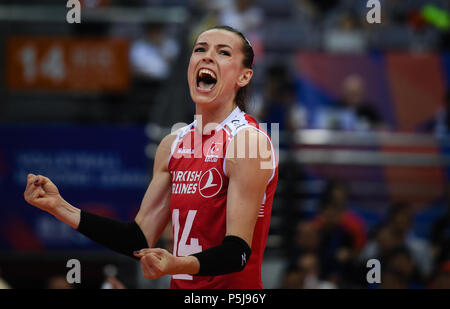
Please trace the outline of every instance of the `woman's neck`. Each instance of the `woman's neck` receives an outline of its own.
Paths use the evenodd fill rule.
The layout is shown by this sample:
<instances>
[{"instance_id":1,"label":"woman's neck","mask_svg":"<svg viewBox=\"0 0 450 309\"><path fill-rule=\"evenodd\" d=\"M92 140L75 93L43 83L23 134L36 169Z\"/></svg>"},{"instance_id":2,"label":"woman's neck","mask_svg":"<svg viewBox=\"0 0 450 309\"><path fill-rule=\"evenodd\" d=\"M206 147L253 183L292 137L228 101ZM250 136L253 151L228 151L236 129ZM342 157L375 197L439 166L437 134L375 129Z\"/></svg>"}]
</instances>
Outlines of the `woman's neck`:
<instances>
[{"instance_id":1,"label":"woman's neck","mask_svg":"<svg viewBox=\"0 0 450 309\"><path fill-rule=\"evenodd\" d=\"M195 119L197 120L197 124L200 124L202 132L207 135L230 114L234 110L237 105L233 102L232 104L220 104L216 106L212 107L210 106L206 107L198 104L196 106L196 110Z\"/></svg>"}]
</instances>

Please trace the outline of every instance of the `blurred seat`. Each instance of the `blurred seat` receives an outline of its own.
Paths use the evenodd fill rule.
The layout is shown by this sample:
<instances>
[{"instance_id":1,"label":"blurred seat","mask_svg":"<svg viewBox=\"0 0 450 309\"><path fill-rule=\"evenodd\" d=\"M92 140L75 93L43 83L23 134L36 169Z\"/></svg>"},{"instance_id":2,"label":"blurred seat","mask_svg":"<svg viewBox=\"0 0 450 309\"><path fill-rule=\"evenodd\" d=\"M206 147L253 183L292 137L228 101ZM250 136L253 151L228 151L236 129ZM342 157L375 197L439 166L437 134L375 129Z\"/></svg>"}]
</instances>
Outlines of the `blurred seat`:
<instances>
[{"instance_id":1,"label":"blurred seat","mask_svg":"<svg viewBox=\"0 0 450 309\"><path fill-rule=\"evenodd\" d=\"M308 24L297 21L287 20L289 21L278 21L266 23L263 27L264 48L269 51L290 52L297 50L316 50L320 48L321 42L321 33L319 29L310 27Z\"/></svg>"},{"instance_id":2,"label":"blurred seat","mask_svg":"<svg viewBox=\"0 0 450 309\"><path fill-rule=\"evenodd\" d=\"M255 0L255 4L263 9L265 16L269 18L272 17L285 17L292 16L293 13L295 9L295 4L293 0Z\"/></svg>"},{"instance_id":3,"label":"blurred seat","mask_svg":"<svg viewBox=\"0 0 450 309\"><path fill-rule=\"evenodd\" d=\"M371 28L368 33L368 43L370 49L375 50L410 50L413 42L414 36L413 30L403 25L378 25Z\"/></svg>"}]
</instances>

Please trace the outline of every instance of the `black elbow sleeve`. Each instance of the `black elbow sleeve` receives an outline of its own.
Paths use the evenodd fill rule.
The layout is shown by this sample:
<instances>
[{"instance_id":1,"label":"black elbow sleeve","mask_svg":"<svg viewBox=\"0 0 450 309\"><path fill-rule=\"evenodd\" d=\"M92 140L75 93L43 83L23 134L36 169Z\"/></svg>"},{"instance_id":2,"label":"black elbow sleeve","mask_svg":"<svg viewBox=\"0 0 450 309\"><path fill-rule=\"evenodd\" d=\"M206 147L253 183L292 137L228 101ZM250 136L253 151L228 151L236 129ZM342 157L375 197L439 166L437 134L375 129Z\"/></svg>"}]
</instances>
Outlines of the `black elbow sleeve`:
<instances>
[{"instance_id":1,"label":"black elbow sleeve","mask_svg":"<svg viewBox=\"0 0 450 309\"><path fill-rule=\"evenodd\" d=\"M82 234L101 245L116 252L135 258L132 252L148 247L146 239L138 224L134 221L130 222L123 222L90 213L82 210L80 214L80 222L77 230Z\"/></svg>"},{"instance_id":2,"label":"black elbow sleeve","mask_svg":"<svg viewBox=\"0 0 450 309\"><path fill-rule=\"evenodd\" d=\"M206 276L211 276L227 274L229 273L242 271L250 258L251 253L251 249L243 239L239 237L230 235L225 237L221 245L209 248L199 253L193 254L199 261L200 265L200 271L195 275Z\"/></svg>"}]
</instances>

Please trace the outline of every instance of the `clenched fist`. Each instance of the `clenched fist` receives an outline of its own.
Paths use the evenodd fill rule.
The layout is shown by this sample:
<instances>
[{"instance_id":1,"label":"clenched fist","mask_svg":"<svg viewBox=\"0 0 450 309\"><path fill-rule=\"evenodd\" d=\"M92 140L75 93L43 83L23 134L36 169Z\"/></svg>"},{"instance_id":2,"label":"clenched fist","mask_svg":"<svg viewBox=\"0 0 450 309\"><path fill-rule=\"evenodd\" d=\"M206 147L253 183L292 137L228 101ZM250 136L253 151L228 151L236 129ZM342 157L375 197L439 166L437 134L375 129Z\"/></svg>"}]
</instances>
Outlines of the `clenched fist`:
<instances>
[{"instance_id":1,"label":"clenched fist","mask_svg":"<svg viewBox=\"0 0 450 309\"><path fill-rule=\"evenodd\" d=\"M198 273L200 266L197 258L192 256L177 257L168 252L167 250L159 248L147 248L134 252L134 256L140 258L144 277L150 279L156 279L164 275L179 274L194 274Z\"/></svg>"},{"instance_id":2,"label":"clenched fist","mask_svg":"<svg viewBox=\"0 0 450 309\"><path fill-rule=\"evenodd\" d=\"M50 213L54 215L59 205L61 205L63 200L59 193L58 188L53 184L49 178L40 175L28 174L27 179L27 184L26 189L24 193L24 197L27 202L32 205Z\"/></svg>"}]
</instances>

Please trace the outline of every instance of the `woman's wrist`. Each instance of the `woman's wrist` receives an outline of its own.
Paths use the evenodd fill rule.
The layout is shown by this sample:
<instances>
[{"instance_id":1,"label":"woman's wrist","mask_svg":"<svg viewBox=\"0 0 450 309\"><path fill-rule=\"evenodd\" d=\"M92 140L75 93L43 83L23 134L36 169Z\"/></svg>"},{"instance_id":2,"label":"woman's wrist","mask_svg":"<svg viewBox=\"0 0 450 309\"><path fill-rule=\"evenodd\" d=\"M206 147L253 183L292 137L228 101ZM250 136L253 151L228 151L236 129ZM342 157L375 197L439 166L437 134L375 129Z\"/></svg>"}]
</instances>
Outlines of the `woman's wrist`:
<instances>
[{"instance_id":1,"label":"woman's wrist","mask_svg":"<svg viewBox=\"0 0 450 309\"><path fill-rule=\"evenodd\" d=\"M80 221L80 216L81 210L73 206L62 198L61 197L61 201L52 214L54 217L63 222L64 222L72 227L72 228L77 229Z\"/></svg>"},{"instance_id":2,"label":"woman's wrist","mask_svg":"<svg viewBox=\"0 0 450 309\"><path fill-rule=\"evenodd\" d=\"M197 258L193 256L184 256L182 257L175 257L176 261L177 260L176 264L177 266L173 274L181 274L179 273L194 275L198 273L200 269L200 264Z\"/></svg>"}]
</instances>

